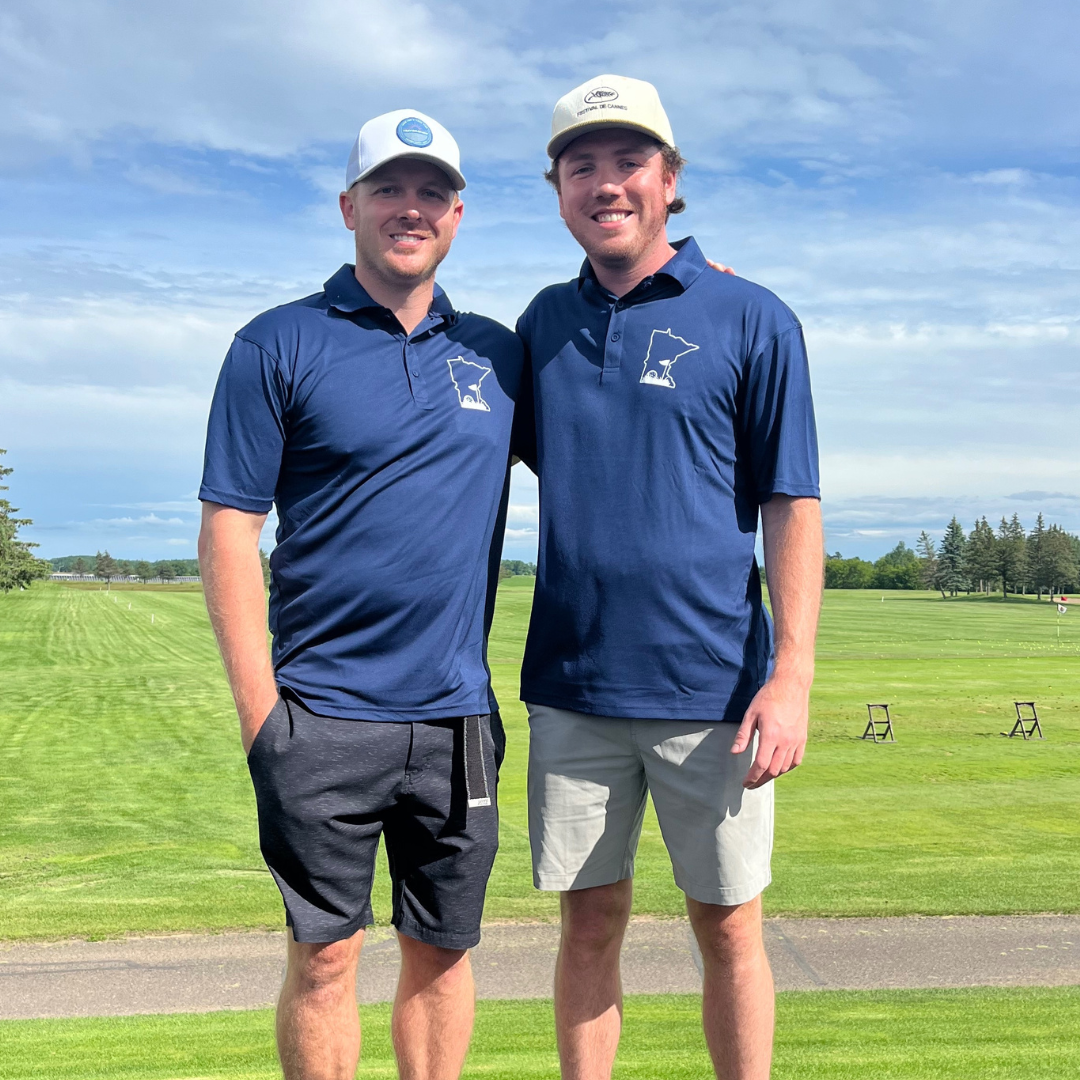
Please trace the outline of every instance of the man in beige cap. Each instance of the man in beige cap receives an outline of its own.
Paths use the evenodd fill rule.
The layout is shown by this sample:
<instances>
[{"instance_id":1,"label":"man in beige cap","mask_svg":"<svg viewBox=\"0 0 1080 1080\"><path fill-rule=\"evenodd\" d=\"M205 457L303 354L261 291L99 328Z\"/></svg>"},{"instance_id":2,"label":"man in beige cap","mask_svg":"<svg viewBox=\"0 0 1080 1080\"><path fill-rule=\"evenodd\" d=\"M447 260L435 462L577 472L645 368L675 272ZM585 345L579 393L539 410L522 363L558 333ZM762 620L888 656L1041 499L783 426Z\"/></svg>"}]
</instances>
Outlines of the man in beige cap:
<instances>
[{"instance_id":1,"label":"man in beige cap","mask_svg":"<svg viewBox=\"0 0 1080 1080\"><path fill-rule=\"evenodd\" d=\"M517 324L529 356L534 409L518 404L519 421L535 421L535 453L520 449L539 474L541 515L537 586L522 672L522 697L530 710L530 830L536 886L561 892L562 936L555 981L556 1025L564 1080L607 1080L621 1030L620 946L631 908L634 858L647 797L651 795L704 964L703 1028L718 1078L764 1080L770 1071L774 988L762 941L760 892L770 883L774 779L798 765L804 752L823 567L816 438L806 356L799 321L772 293L743 279L712 272L693 238L668 242L667 219L685 206L676 189L683 162L655 87L637 80L604 74L571 91L556 106L548 150L561 216L588 256L577 279L541 291ZM763 603L754 545L760 516L775 630Z\"/></svg>"}]
</instances>

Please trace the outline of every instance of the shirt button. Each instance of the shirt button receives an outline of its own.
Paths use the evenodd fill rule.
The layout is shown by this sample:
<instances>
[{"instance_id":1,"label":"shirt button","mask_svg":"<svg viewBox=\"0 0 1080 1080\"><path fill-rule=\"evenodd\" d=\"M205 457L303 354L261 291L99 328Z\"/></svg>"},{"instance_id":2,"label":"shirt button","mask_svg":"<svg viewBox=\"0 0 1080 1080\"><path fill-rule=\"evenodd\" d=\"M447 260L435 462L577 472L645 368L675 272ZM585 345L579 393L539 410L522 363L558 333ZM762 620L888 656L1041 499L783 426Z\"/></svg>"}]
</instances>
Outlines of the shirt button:
<instances>
[{"instance_id":1,"label":"shirt button","mask_svg":"<svg viewBox=\"0 0 1080 1080\"><path fill-rule=\"evenodd\" d=\"M616 342L620 340L621 336L621 332L616 332L611 335L611 341Z\"/></svg>"},{"instance_id":2,"label":"shirt button","mask_svg":"<svg viewBox=\"0 0 1080 1080\"><path fill-rule=\"evenodd\" d=\"M419 371L415 369L413 369L410 373L412 377L416 378L419 377Z\"/></svg>"}]
</instances>

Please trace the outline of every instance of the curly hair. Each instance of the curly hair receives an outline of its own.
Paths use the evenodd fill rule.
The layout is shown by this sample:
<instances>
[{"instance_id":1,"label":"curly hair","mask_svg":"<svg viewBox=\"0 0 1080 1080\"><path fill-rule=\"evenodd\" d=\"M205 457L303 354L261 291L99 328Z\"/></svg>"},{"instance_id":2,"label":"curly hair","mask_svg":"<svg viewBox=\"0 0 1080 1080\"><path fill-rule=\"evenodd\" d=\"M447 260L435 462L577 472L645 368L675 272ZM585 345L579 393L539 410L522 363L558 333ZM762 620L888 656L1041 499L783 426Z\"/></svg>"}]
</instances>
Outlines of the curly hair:
<instances>
[{"instance_id":1,"label":"curly hair","mask_svg":"<svg viewBox=\"0 0 1080 1080\"><path fill-rule=\"evenodd\" d=\"M658 144L660 148L661 160L664 180L674 177L678 180L687 162L682 156L678 147L667 144ZM561 193L558 172L558 164L562 154L560 154L552 163L549 169L543 174L545 179L557 192ZM683 196L677 193L675 198L667 207L667 217L683 212L686 208L686 202Z\"/></svg>"}]
</instances>

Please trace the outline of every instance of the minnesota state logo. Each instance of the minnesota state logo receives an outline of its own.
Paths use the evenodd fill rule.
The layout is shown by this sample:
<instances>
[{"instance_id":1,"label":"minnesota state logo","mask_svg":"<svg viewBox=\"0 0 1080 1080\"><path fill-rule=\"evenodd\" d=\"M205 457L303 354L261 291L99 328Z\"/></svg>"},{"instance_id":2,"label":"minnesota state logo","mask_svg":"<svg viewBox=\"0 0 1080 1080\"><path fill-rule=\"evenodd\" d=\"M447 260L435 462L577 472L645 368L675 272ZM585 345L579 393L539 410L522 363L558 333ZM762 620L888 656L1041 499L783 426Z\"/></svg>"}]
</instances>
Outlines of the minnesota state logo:
<instances>
[{"instance_id":1,"label":"minnesota state logo","mask_svg":"<svg viewBox=\"0 0 1080 1080\"><path fill-rule=\"evenodd\" d=\"M484 401L481 390L482 381L491 373L491 368L460 357L447 360L452 381L456 391L461 409L490 412L490 406Z\"/></svg>"},{"instance_id":2,"label":"minnesota state logo","mask_svg":"<svg viewBox=\"0 0 1080 1080\"><path fill-rule=\"evenodd\" d=\"M676 384L671 372L677 360L690 352L698 350L699 346L695 345L668 330L653 330L639 383L655 386L675 388Z\"/></svg>"}]
</instances>

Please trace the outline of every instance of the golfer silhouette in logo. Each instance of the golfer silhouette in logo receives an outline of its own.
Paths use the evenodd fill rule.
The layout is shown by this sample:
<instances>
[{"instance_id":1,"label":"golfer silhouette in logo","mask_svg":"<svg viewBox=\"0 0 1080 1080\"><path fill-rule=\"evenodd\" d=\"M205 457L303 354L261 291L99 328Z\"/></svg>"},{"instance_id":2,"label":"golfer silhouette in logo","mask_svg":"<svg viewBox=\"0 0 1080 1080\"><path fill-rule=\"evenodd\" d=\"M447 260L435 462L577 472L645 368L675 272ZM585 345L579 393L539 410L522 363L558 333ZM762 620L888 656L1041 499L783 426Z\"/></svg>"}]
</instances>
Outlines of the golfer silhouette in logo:
<instances>
[{"instance_id":1,"label":"golfer silhouette in logo","mask_svg":"<svg viewBox=\"0 0 1080 1080\"><path fill-rule=\"evenodd\" d=\"M680 357L690 352L698 350L699 347L672 333L670 329L664 330L654 330L651 335L640 383L671 388L675 388L676 384L671 374L671 368Z\"/></svg>"}]
</instances>

